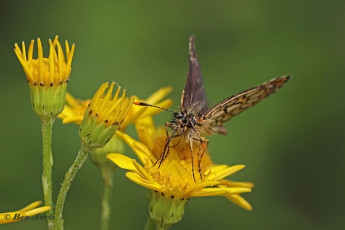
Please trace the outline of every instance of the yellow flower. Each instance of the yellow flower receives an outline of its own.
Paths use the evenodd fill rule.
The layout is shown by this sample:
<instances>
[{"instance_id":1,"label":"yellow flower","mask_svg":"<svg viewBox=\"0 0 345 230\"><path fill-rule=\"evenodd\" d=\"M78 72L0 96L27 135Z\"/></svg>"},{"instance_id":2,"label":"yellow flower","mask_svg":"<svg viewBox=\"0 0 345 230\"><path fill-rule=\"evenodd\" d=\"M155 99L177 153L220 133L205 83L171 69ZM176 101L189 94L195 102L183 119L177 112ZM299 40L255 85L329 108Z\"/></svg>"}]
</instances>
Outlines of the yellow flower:
<instances>
[{"instance_id":1,"label":"yellow flower","mask_svg":"<svg viewBox=\"0 0 345 230\"><path fill-rule=\"evenodd\" d=\"M0 213L0 224L3 224L17 222L17 221L30 219L29 217L35 216L35 215L47 212L50 208L49 206L37 207L43 202L39 201L37 201L30 204L24 208L17 211L2 213ZM53 216L47 216L47 218L53 218Z\"/></svg>"},{"instance_id":2,"label":"yellow flower","mask_svg":"<svg viewBox=\"0 0 345 230\"><path fill-rule=\"evenodd\" d=\"M37 39L38 49L38 58L34 60L33 56L34 40L31 41L28 51L28 55L26 54L26 50L24 42L22 44L22 51L16 43L14 51L24 70L31 93L31 101L34 112L41 117L50 117L55 118L63 109L65 103L67 84L68 83L71 70L71 64L75 47L73 44L71 50L67 41L66 42L66 59L63 53L62 48L58 40L58 36L56 36L53 42L49 40L50 47L49 58L43 58L43 50L41 42L39 38Z\"/></svg>"},{"instance_id":3,"label":"yellow flower","mask_svg":"<svg viewBox=\"0 0 345 230\"><path fill-rule=\"evenodd\" d=\"M63 123L69 123L73 122L79 124L81 124L85 111L90 101L89 99L83 100L75 99L71 94L67 93L66 98L67 103L63 111L58 117L61 118ZM125 119L120 128L123 131L129 124L134 123L140 118L149 117L161 112L162 110L150 107L136 106L132 106L129 111ZM148 103L160 106L165 108L170 107L172 103L171 99L167 99L163 101L161 101L165 96L171 92L171 87L166 87L161 89L160 89L153 94L145 100L138 99L137 97L134 97L134 101L144 101Z\"/></svg>"},{"instance_id":4,"label":"yellow flower","mask_svg":"<svg viewBox=\"0 0 345 230\"><path fill-rule=\"evenodd\" d=\"M90 147L95 148L103 147L110 139L114 135L116 131L122 124L129 110L132 105L134 98L126 98L126 92L124 89L121 97L119 96L121 89L119 86L114 96L112 96L113 90L115 83L111 83L110 88L108 83L104 83L97 91L93 97L86 110L84 116L82 123L80 128L79 135L82 141ZM107 88L109 90L106 92Z\"/></svg>"},{"instance_id":5,"label":"yellow flower","mask_svg":"<svg viewBox=\"0 0 345 230\"><path fill-rule=\"evenodd\" d=\"M50 49L49 58L43 58L43 51L41 42L39 38L37 39L38 47L38 58L33 60L33 54L34 40L31 41L28 51L28 57L26 54L25 44L26 43L22 42L22 51L16 42L14 50L19 60L22 65L26 75L28 83L32 85L40 85L41 87L46 86L46 87L56 85L67 83L70 75L71 69L71 64L74 52L75 47L74 43L70 49L68 42L66 40L66 61L63 53L62 48L58 40L58 36L56 36L53 42L49 39ZM56 51L56 46L58 50Z\"/></svg>"},{"instance_id":6,"label":"yellow flower","mask_svg":"<svg viewBox=\"0 0 345 230\"><path fill-rule=\"evenodd\" d=\"M253 184L248 182L236 182L223 179L231 175L244 168L244 165L238 165L232 166L224 165L217 165L212 162L207 152L203 156L200 165L202 176L202 180L198 173L195 173L196 181L194 181L192 167L189 145L183 144L175 144L175 147L170 147L168 155L159 168L155 163L162 152L166 137L165 129L161 128L156 130L152 123L151 119L142 120L142 124L136 128L141 141L136 141L126 134L118 132L118 136L126 142L132 149L140 160L142 166L135 160L121 154L116 153L108 154L106 157L122 168L129 170L125 175L132 181L140 185L160 193L165 197L183 200L193 197L212 196L223 196L246 210L252 210L251 205L243 198L239 194L252 191ZM198 169L197 154L198 151L195 147L194 156L194 169Z\"/></svg>"}]
</instances>

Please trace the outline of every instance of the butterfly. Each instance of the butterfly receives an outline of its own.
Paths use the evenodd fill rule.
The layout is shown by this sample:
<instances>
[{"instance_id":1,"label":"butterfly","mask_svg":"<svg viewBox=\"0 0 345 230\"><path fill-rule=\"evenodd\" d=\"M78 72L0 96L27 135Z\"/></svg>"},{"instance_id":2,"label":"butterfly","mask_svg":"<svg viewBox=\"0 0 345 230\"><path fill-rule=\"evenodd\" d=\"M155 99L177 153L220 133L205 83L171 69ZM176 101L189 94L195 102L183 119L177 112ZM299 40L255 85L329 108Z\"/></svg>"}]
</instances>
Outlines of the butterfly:
<instances>
[{"instance_id":1,"label":"butterfly","mask_svg":"<svg viewBox=\"0 0 345 230\"><path fill-rule=\"evenodd\" d=\"M193 145L198 142L203 147L204 151L198 153L198 165L200 178L202 178L200 163L203 156L207 148L209 141L204 137L220 133L224 135L228 132L223 125L232 118L247 109L253 106L283 86L289 80L290 76L284 76L273 79L255 87L251 88L229 97L219 103L215 106L210 108L207 102L200 66L197 57L195 47L195 40L193 35L189 40L189 69L186 83L181 98L181 105L179 111L173 113L173 120L165 125L173 130L170 135L167 133L164 149L157 161L156 165L159 161L159 167L167 156L169 152L169 147L173 138L182 137L189 145L191 153L192 168L194 181L195 181L193 158ZM134 104L158 107L141 102L137 102Z\"/></svg>"}]
</instances>

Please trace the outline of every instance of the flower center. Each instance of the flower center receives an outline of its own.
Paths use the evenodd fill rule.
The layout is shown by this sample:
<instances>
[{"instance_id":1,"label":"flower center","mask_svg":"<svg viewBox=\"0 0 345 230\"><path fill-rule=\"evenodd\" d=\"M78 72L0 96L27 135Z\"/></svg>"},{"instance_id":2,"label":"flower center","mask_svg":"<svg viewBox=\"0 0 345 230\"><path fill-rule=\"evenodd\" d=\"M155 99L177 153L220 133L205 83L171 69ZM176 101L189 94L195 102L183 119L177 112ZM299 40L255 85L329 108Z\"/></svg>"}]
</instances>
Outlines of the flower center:
<instances>
[{"instance_id":1,"label":"flower center","mask_svg":"<svg viewBox=\"0 0 345 230\"><path fill-rule=\"evenodd\" d=\"M169 153L159 167L159 162L154 166L148 170L155 181L164 186L169 190L169 194L164 194L169 196L170 192L175 196L179 196L183 197L185 195L184 191L207 179L207 177L204 172L212 163L207 153L205 152L202 158L200 159L202 151L206 151L199 146L193 142L195 145L193 148L193 161L192 158L192 154L189 143L184 143L184 139L177 140L184 137L177 137L175 141L171 143L172 147L169 148ZM165 143L165 139L164 135L160 135L155 138L154 145L152 152L156 157L158 160L163 152ZM193 181L195 176L196 181ZM203 177L201 179L200 173ZM194 171L194 178L193 176L193 170Z\"/></svg>"}]
</instances>

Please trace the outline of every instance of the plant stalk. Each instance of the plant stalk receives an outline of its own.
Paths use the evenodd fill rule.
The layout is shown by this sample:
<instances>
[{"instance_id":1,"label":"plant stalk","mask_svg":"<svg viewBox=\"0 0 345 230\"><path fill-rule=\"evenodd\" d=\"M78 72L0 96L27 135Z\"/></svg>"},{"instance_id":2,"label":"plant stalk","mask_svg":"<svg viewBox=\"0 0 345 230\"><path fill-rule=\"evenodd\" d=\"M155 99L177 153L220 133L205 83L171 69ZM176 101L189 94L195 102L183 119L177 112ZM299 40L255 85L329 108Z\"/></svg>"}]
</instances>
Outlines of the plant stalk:
<instances>
[{"instance_id":1,"label":"plant stalk","mask_svg":"<svg viewBox=\"0 0 345 230\"><path fill-rule=\"evenodd\" d=\"M89 150L83 143L79 150L78 154L75 160L72 164L69 169L66 173L59 192L56 204L55 215L54 225L54 229L58 230L62 230L63 228L63 219L62 215L64 204L66 198L67 192L68 192L73 181L78 171L82 166L87 158Z\"/></svg>"},{"instance_id":2,"label":"plant stalk","mask_svg":"<svg viewBox=\"0 0 345 230\"><path fill-rule=\"evenodd\" d=\"M109 229L109 225L111 210L111 204L110 206L111 197L113 186L113 170L108 167L100 167L100 171L102 176L104 188L103 189L102 199L101 206L102 204L101 223L101 230L107 230Z\"/></svg>"},{"instance_id":3,"label":"plant stalk","mask_svg":"<svg viewBox=\"0 0 345 230\"><path fill-rule=\"evenodd\" d=\"M51 147L52 139L52 127L55 119L53 118L47 117L41 117L42 131L43 153L43 163L42 184L45 204L46 206L50 206L51 208L47 213L49 216L53 214L53 210L52 189L52 173L53 159ZM48 229L51 230L53 229L53 221L51 218L47 218L48 224Z\"/></svg>"}]
</instances>

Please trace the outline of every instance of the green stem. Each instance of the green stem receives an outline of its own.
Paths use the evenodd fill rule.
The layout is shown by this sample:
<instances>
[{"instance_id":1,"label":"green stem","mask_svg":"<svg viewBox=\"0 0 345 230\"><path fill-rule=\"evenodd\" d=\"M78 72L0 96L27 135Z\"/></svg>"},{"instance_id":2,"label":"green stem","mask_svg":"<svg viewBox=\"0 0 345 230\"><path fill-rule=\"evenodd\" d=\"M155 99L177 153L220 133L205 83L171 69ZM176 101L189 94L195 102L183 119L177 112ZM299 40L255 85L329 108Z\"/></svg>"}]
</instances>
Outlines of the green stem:
<instances>
[{"instance_id":1,"label":"green stem","mask_svg":"<svg viewBox=\"0 0 345 230\"><path fill-rule=\"evenodd\" d=\"M156 228L156 222L149 216L145 225L144 230L155 230Z\"/></svg>"},{"instance_id":2,"label":"green stem","mask_svg":"<svg viewBox=\"0 0 345 230\"><path fill-rule=\"evenodd\" d=\"M87 158L89 150L83 143L79 150L78 154L75 160L72 164L69 169L66 173L60 189L56 204L54 227L55 229L62 230L63 228L63 222L62 213L65 200L68 191L78 171L81 167Z\"/></svg>"},{"instance_id":3,"label":"green stem","mask_svg":"<svg viewBox=\"0 0 345 230\"><path fill-rule=\"evenodd\" d=\"M102 203L101 226L100 230L108 230L109 228L109 223L110 219L111 209L110 203L113 185L113 170L108 167L100 167L100 171L102 176L104 186L102 198Z\"/></svg>"},{"instance_id":4,"label":"green stem","mask_svg":"<svg viewBox=\"0 0 345 230\"><path fill-rule=\"evenodd\" d=\"M48 215L52 215L53 211L52 188L52 174L53 158L51 149L52 133L52 127L54 122L54 118L50 118L44 117L46 118L41 118L42 129L43 151L43 163L42 184L45 204L46 206L50 206L51 208L47 213ZM48 229L53 229L53 222L54 221L49 218L47 218L48 224Z\"/></svg>"}]
</instances>

